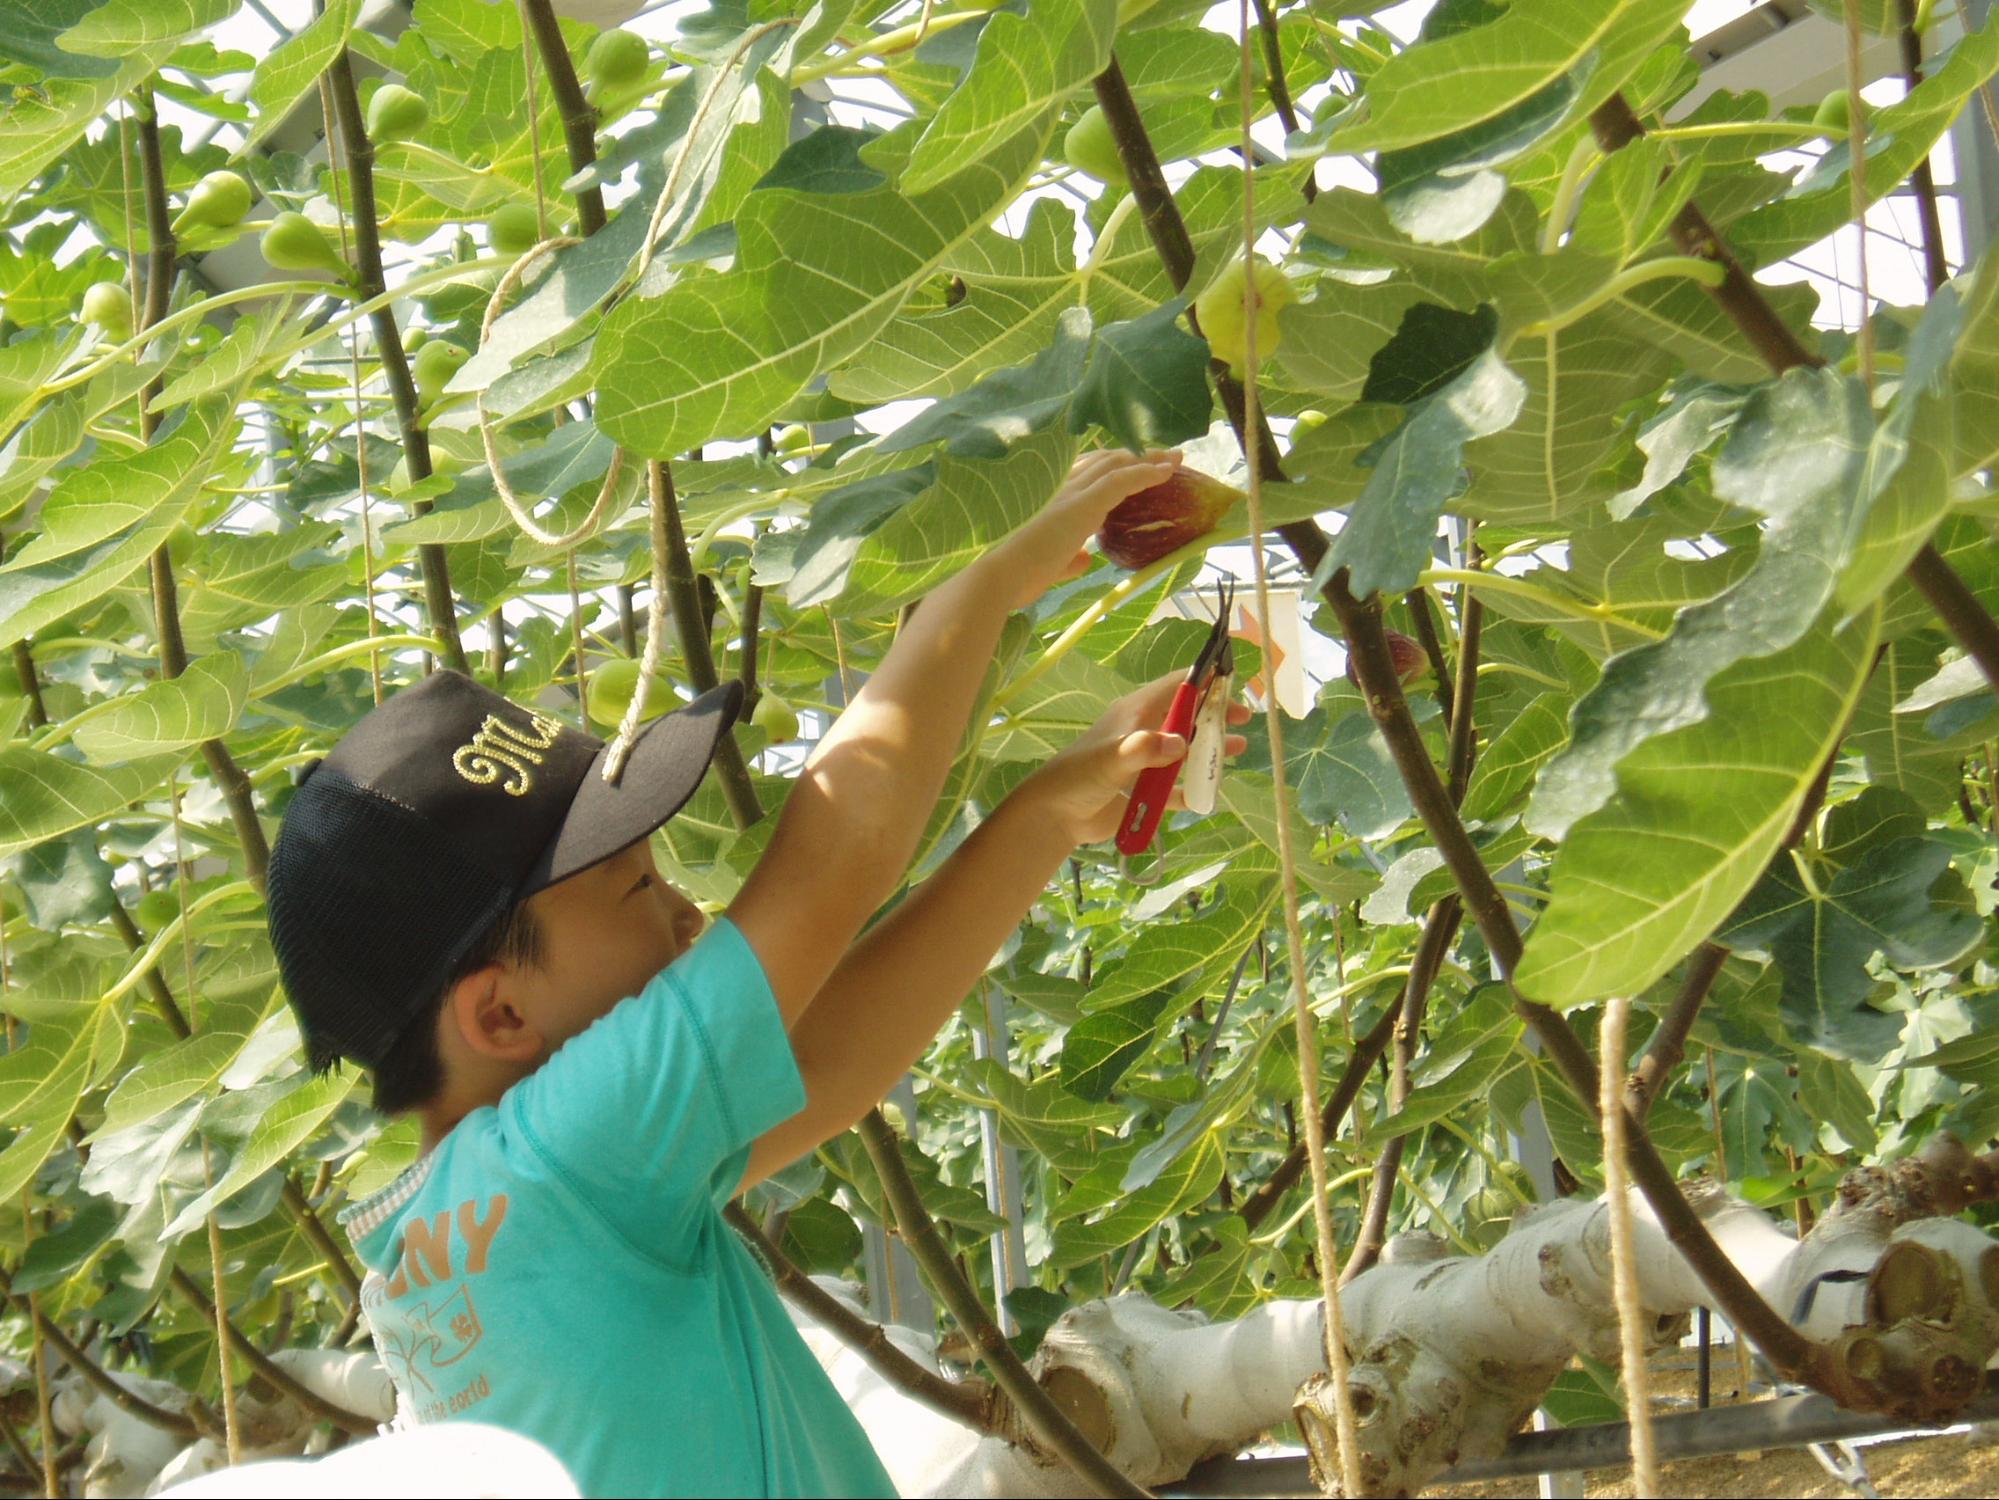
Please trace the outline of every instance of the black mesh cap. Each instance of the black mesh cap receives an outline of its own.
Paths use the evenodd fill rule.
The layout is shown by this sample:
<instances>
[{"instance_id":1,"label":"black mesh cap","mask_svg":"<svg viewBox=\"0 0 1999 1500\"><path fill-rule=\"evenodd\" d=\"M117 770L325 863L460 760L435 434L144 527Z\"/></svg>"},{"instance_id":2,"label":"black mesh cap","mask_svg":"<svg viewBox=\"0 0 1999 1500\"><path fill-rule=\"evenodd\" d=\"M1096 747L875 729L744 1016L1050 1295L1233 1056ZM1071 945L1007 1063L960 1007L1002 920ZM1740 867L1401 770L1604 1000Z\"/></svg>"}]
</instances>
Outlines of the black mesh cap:
<instances>
[{"instance_id":1,"label":"black mesh cap","mask_svg":"<svg viewBox=\"0 0 1999 1500\"><path fill-rule=\"evenodd\" d=\"M324 760L309 768L284 817L268 868L268 921L281 977L316 1068L343 1057L377 1067L412 1020L435 998L453 968L509 906L630 846L671 818L690 799L742 704L740 683L720 687L643 728L615 785L603 780L604 742L509 700L461 674L440 670L364 715Z\"/></svg>"}]
</instances>

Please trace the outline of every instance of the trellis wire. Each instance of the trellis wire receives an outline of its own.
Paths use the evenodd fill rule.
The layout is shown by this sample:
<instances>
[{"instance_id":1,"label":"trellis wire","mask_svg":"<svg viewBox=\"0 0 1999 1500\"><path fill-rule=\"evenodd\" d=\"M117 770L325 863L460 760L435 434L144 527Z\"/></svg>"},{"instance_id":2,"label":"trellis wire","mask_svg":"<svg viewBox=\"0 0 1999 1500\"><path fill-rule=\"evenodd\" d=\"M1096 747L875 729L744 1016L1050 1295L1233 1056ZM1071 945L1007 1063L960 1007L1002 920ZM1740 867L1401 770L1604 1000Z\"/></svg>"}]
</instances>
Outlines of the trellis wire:
<instances>
[{"instance_id":1,"label":"trellis wire","mask_svg":"<svg viewBox=\"0 0 1999 1500\"><path fill-rule=\"evenodd\" d=\"M1316 1031L1307 988L1283 739L1282 713L1273 674L1265 699L1288 959L1290 965L1299 1056L1298 1060L1323 1309L1322 1330L1335 1404L1335 1425L1343 1487L1349 1497L1362 1494L1358 1437L1338 1289L1338 1267L1328 1194ZM1250 0L1238 0L1240 68L1239 77L1243 164L1244 339L1244 437L1252 566L1259 618L1267 635L1271 609L1265 559L1259 444L1253 439L1259 418L1256 252Z\"/></svg>"}]
</instances>

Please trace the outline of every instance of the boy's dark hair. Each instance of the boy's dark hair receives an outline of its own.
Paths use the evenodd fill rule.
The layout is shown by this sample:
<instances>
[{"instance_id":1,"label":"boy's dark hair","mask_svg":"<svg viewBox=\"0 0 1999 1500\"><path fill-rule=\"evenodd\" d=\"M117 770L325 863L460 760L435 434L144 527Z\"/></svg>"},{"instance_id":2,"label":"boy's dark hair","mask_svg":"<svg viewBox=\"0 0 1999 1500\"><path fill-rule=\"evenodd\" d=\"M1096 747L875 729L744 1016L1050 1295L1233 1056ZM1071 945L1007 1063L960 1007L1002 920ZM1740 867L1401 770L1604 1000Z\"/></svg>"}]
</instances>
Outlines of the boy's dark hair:
<instances>
[{"instance_id":1,"label":"boy's dark hair","mask_svg":"<svg viewBox=\"0 0 1999 1500\"><path fill-rule=\"evenodd\" d=\"M545 962L546 932L525 901L509 907L455 966L437 994L397 1040L373 1074L373 1105L379 1114L396 1115L418 1108L433 1098L443 1086L442 1062L437 1039L437 1020L447 997L459 981L489 963L506 963L535 969Z\"/></svg>"}]
</instances>

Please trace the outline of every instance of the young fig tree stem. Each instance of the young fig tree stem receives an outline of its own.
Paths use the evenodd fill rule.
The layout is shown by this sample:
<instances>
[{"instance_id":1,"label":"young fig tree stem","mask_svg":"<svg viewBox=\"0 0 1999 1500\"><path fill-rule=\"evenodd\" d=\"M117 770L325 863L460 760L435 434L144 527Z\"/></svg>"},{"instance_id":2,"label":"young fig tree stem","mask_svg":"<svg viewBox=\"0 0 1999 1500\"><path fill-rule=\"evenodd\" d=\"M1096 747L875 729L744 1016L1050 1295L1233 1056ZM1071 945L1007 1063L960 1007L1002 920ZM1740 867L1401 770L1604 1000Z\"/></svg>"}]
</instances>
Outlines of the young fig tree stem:
<instances>
[{"instance_id":1,"label":"young fig tree stem","mask_svg":"<svg viewBox=\"0 0 1999 1500\"><path fill-rule=\"evenodd\" d=\"M1026 1369L945 1246L901 1157L898 1138L877 1110L870 1110L856 1128L874 1166L898 1232L930 1286L969 1339L1036 1439L1079 1474L1095 1493L1109 1497L1145 1497L1149 1493L1109 1463Z\"/></svg>"},{"instance_id":2,"label":"young fig tree stem","mask_svg":"<svg viewBox=\"0 0 1999 1500\"><path fill-rule=\"evenodd\" d=\"M380 302L370 317L384 376L396 411L409 478L414 482L431 477L433 466L414 381L392 304L387 300L374 183L374 151L362 117L348 52L343 48L326 72L346 162L361 299ZM445 663L459 673L472 674L460 637L444 548L428 542L416 548L431 631L443 644ZM412 506L417 515L429 514L432 504L421 499Z\"/></svg>"}]
</instances>

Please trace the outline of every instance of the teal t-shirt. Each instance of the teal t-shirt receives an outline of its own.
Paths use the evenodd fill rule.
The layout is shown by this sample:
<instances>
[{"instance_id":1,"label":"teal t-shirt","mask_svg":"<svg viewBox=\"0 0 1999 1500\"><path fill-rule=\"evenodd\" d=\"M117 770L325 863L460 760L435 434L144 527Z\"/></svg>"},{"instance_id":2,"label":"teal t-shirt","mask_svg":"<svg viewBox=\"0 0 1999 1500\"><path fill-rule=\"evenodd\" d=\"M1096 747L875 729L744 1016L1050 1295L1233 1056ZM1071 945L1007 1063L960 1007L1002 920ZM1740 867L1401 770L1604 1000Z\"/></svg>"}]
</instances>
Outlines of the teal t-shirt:
<instances>
[{"instance_id":1,"label":"teal t-shirt","mask_svg":"<svg viewBox=\"0 0 1999 1500\"><path fill-rule=\"evenodd\" d=\"M423 1160L382 1192L341 1216L370 1274L362 1298L379 1353L419 1422L476 1419L532 1436L554 1451L588 1496L894 1495L893 1487L863 1431L798 1335L761 1266L721 1217L755 1139L802 1108L806 1096L776 1004L758 960L737 927L721 919L684 955L490 1106L470 1114Z\"/></svg>"}]
</instances>

